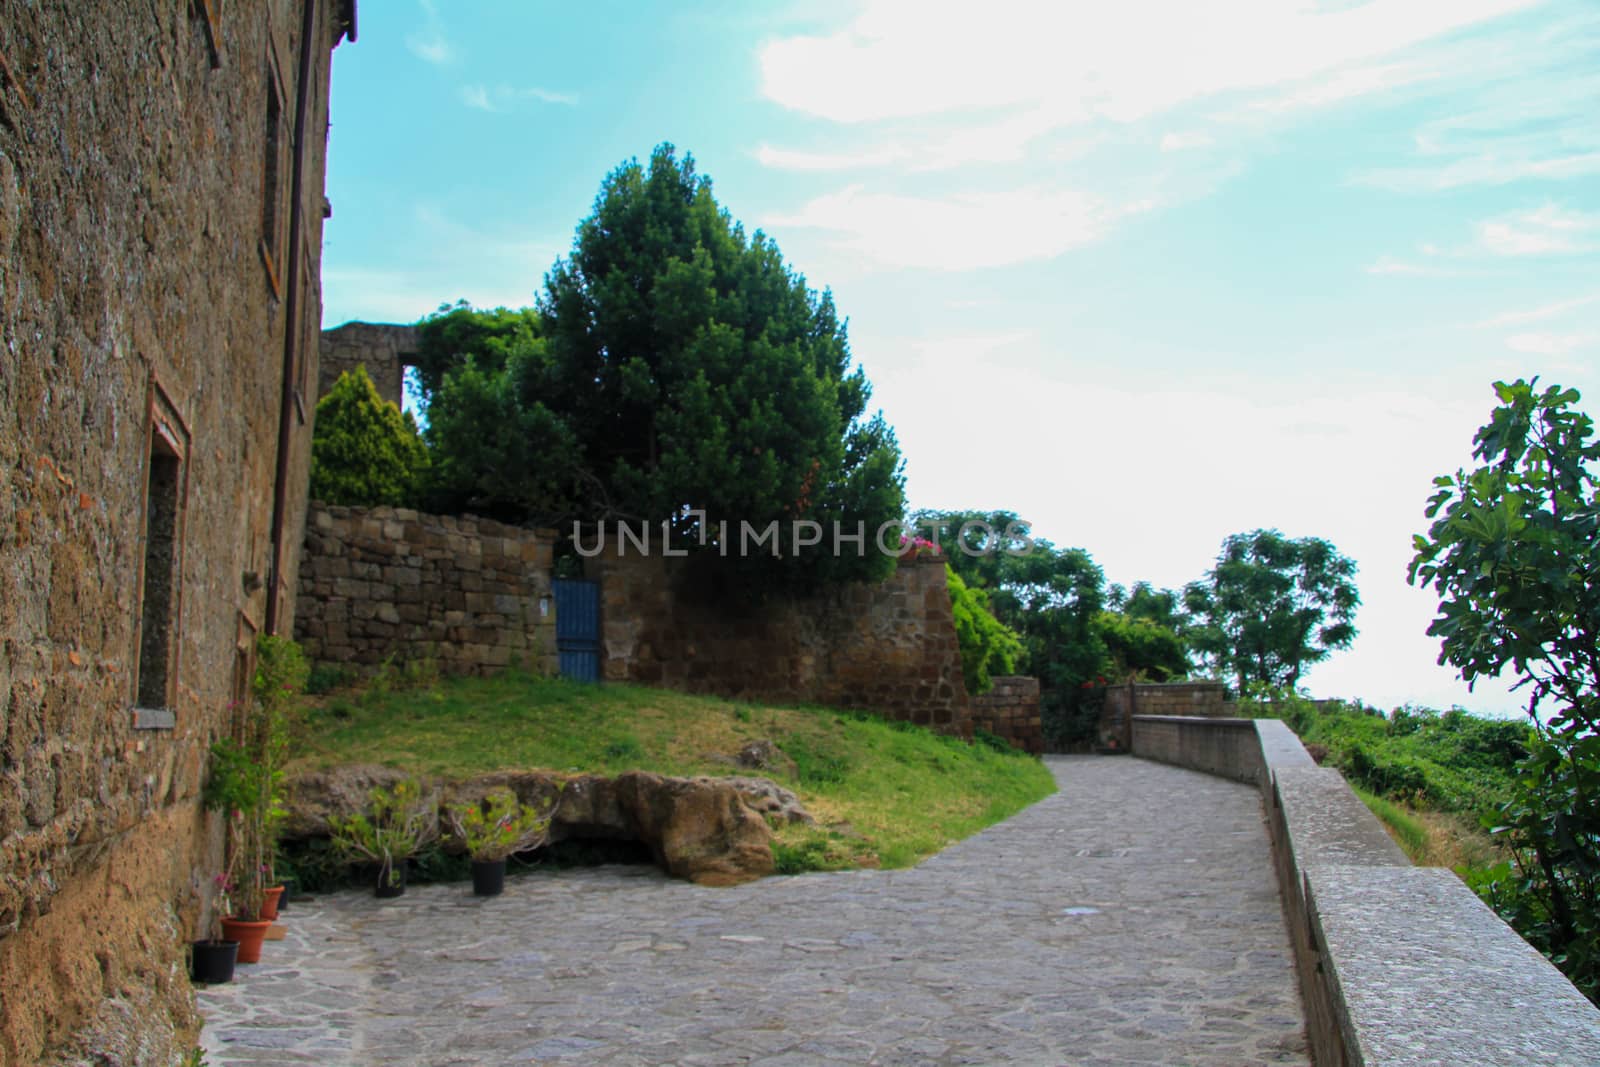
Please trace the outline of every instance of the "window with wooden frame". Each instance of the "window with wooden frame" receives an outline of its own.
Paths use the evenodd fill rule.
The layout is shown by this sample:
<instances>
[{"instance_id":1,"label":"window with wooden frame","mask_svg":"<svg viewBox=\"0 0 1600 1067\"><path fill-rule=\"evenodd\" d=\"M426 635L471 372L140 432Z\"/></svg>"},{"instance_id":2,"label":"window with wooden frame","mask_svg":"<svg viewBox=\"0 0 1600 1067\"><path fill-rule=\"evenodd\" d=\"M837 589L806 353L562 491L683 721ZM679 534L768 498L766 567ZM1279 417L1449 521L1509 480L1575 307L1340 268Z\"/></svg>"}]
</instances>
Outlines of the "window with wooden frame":
<instances>
[{"instance_id":1,"label":"window with wooden frame","mask_svg":"<svg viewBox=\"0 0 1600 1067\"><path fill-rule=\"evenodd\" d=\"M190 432L166 393L152 376L149 392L147 447L140 535L139 595L134 647L133 698L135 728L172 728L176 723L174 708L179 656L184 522L186 506Z\"/></svg>"},{"instance_id":2,"label":"window with wooden frame","mask_svg":"<svg viewBox=\"0 0 1600 1067\"><path fill-rule=\"evenodd\" d=\"M273 294L282 299L282 280L287 258L284 249L287 214L285 207L290 136L287 128L285 99L275 45L269 44L265 67L266 97L261 194L261 232L259 250Z\"/></svg>"}]
</instances>

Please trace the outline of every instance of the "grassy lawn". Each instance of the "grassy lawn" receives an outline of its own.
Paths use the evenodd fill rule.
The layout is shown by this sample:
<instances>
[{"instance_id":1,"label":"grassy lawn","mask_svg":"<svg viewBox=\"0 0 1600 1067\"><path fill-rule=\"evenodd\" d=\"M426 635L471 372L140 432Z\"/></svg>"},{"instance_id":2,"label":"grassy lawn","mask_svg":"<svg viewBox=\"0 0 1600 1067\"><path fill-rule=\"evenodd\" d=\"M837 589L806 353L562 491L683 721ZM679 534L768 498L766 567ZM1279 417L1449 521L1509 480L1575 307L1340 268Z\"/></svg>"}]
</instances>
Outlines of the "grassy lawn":
<instances>
[{"instance_id":1,"label":"grassy lawn","mask_svg":"<svg viewBox=\"0 0 1600 1067\"><path fill-rule=\"evenodd\" d=\"M768 774L797 793L819 825L779 829L774 848L780 872L864 866L906 867L1054 792L1049 771L1036 759L862 714L812 707L771 707L625 685L592 686L510 672L496 677L444 679L399 689L385 684L314 698L301 732L295 766L314 769L358 761L389 765L412 772L458 778L496 770L531 769L614 774L631 768L678 776L741 773L711 757L736 753L745 742L768 738L796 762L795 775Z\"/></svg>"}]
</instances>

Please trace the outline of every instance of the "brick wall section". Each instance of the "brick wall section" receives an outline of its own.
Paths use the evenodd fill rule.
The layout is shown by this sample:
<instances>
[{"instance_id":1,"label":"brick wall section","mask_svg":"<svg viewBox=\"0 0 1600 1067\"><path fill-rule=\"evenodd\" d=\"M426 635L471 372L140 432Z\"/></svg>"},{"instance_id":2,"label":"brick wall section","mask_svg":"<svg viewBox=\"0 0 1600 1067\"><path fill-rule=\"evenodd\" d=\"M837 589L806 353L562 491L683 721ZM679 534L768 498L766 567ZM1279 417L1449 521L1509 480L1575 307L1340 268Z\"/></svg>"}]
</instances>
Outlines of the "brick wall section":
<instances>
[{"instance_id":1,"label":"brick wall section","mask_svg":"<svg viewBox=\"0 0 1600 1067\"><path fill-rule=\"evenodd\" d=\"M297 637L311 660L369 670L392 656L396 662L432 658L448 674L488 674L518 663L548 674L556 669L554 613L550 579L554 535L470 517L454 518L429 515L406 509L329 507L314 503L309 513L301 569Z\"/></svg>"},{"instance_id":2,"label":"brick wall section","mask_svg":"<svg viewBox=\"0 0 1600 1067\"><path fill-rule=\"evenodd\" d=\"M220 824L199 805L209 742L231 726L233 687L248 677L248 652L268 613L275 487L282 484L287 528L280 577L292 578L303 510L316 353L328 77L346 3L319 3L307 37L300 1L227 0L213 28L201 4L4 3L0 24L0 353L0 763L0 1063L176 1063L198 1024L182 962L201 913L201 889L221 867ZM272 99L280 100L274 272L267 269L263 195ZM308 59L298 248L291 248L288 225L302 54ZM133 711L141 655L166 664L150 713ZM152 411L183 453L175 481L152 456ZM159 497L180 507L147 530L146 490L154 466ZM301 264L295 318L290 316L288 263ZM288 410L288 439L278 480L280 415ZM161 581L147 590L141 575L149 559ZM167 641L145 641L164 622ZM293 614L291 587L278 617Z\"/></svg>"},{"instance_id":3,"label":"brick wall section","mask_svg":"<svg viewBox=\"0 0 1600 1067\"><path fill-rule=\"evenodd\" d=\"M1147 715L1229 717L1236 713L1235 706L1229 701L1227 687L1220 682L1189 681L1166 683L1136 683L1107 687L1099 721L1098 738L1100 746L1128 752L1132 743L1130 714Z\"/></svg>"},{"instance_id":4,"label":"brick wall section","mask_svg":"<svg viewBox=\"0 0 1600 1067\"><path fill-rule=\"evenodd\" d=\"M1010 742L1022 750L1036 754L1044 752L1044 744L1040 711L1040 684L1037 678L1029 676L999 676L991 679L993 687L987 692L971 697L972 722L975 729L983 729Z\"/></svg>"},{"instance_id":5,"label":"brick wall section","mask_svg":"<svg viewBox=\"0 0 1600 1067\"><path fill-rule=\"evenodd\" d=\"M325 396L342 373L363 364L381 396L400 407L403 402L403 368L413 362L417 346L417 327L409 325L376 324L354 321L333 329L322 331L320 337L320 367L317 397Z\"/></svg>"},{"instance_id":6,"label":"brick wall section","mask_svg":"<svg viewBox=\"0 0 1600 1067\"><path fill-rule=\"evenodd\" d=\"M586 562L586 570L601 583L603 677L607 679L770 702L805 702L870 711L969 737L971 722L942 559L904 560L891 578L880 584L842 584L811 597L770 601L742 610L706 605L687 590L685 560L608 551Z\"/></svg>"}]
</instances>

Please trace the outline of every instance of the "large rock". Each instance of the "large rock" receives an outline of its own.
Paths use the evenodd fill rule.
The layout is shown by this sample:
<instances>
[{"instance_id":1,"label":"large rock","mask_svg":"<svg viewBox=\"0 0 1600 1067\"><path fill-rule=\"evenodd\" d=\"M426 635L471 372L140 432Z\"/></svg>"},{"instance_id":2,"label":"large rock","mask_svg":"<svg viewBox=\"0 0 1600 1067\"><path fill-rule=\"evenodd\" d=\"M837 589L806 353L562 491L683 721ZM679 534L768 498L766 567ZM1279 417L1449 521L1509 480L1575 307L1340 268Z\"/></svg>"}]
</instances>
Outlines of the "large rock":
<instances>
[{"instance_id":1,"label":"large rock","mask_svg":"<svg viewBox=\"0 0 1600 1067\"><path fill-rule=\"evenodd\" d=\"M770 874L774 868L768 820L811 821L793 793L764 778L678 778L631 770L613 778L595 775L566 776L550 772L496 772L460 782L425 783L446 803L473 803L492 788L510 787L523 802L544 805L560 791L549 836L553 842L572 838L608 838L642 841L668 873L705 885L732 885ZM286 838L326 836L331 816L344 816L366 808L372 788L387 788L407 776L394 769L372 765L354 765L298 775L288 783Z\"/></svg>"}]
</instances>

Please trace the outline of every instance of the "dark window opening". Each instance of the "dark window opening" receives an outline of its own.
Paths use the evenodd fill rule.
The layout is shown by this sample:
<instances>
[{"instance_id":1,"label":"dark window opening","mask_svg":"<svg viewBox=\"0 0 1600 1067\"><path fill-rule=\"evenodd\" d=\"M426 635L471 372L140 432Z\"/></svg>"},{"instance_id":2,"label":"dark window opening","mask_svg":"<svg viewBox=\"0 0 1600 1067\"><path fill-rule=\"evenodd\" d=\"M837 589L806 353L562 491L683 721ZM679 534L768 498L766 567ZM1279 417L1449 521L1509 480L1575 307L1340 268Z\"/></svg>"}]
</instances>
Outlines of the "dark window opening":
<instances>
[{"instance_id":1,"label":"dark window opening","mask_svg":"<svg viewBox=\"0 0 1600 1067\"><path fill-rule=\"evenodd\" d=\"M152 442L146 498L146 527L141 619L135 702L142 708L163 709L170 706L170 679L176 599L181 461L158 436Z\"/></svg>"},{"instance_id":2,"label":"dark window opening","mask_svg":"<svg viewBox=\"0 0 1600 1067\"><path fill-rule=\"evenodd\" d=\"M267 99L261 196L261 252L273 290L277 295L282 296L281 286L284 263L282 232L283 228L282 188L285 165L284 157L287 141L284 125L282 87L273 62L269 59L266 68Z\"/></svg>"}]
</instances>

